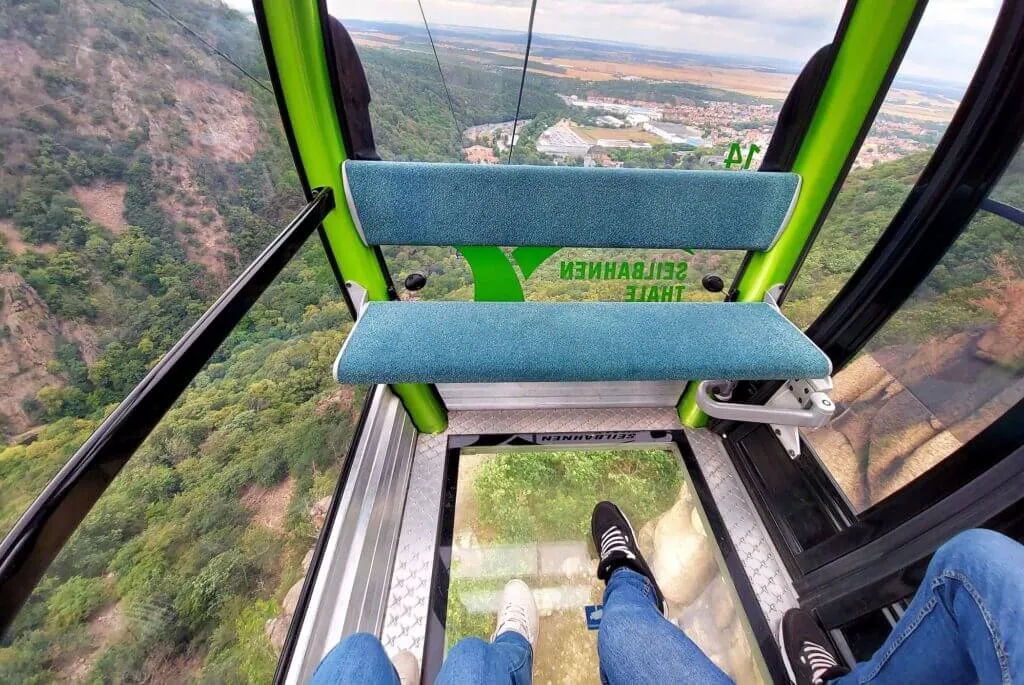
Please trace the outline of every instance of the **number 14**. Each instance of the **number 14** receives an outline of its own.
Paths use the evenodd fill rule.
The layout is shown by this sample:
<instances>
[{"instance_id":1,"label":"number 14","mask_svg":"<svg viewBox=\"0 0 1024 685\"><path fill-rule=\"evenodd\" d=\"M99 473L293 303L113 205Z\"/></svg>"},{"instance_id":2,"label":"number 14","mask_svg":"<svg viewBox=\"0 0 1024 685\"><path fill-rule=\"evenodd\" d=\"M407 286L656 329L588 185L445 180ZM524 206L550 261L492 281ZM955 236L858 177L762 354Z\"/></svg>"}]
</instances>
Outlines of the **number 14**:
<instances>
[{"instance_id":1,"label":"number 14","mask_svg":"<svg viewBox=\"0 0 1024 685\"><path fill-rule=\"evenodd\" d=\"M741 169L749 169L754 154L760 151L761 147L753 143L748 150L746 158L744 161L741 148L739 142L732 142L724 162L725 169L730 169L733 164L741 164Z\"/></svg>"}]
</instances>

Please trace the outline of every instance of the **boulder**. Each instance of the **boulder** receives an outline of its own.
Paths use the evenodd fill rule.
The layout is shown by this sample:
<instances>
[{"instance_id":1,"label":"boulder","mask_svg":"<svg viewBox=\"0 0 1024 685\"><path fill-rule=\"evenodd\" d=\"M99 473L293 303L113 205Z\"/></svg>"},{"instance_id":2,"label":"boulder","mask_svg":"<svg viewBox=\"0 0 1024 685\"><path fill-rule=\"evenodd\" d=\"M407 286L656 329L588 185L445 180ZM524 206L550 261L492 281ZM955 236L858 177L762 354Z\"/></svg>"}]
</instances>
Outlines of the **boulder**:
<instances>
[{"instance_id":1,"label":"boulder","mask_svg":"<svg viewBox=\"0 0 1024 685\"><path fill-rule=\"evenodd\" d=\"M673 604L688 605L700 596L707 584L715 577L717 570L712 544L708 539L698 512L689 502L681 499L659 519L654 532L654 553L652 559L652 569L667 600Z\"/></svg>"},{"instance_id":2,"label":"boulder","mask_svg":"<svg viewBox=\"0 0 1024 685\"><path fill-rule=\"evenodd\" d=\"M310 519L315 528L318 532L323 528L331 503L331 496L327 496L315 502L311 508L310 513Z\"/></svg>"}]
</instances>

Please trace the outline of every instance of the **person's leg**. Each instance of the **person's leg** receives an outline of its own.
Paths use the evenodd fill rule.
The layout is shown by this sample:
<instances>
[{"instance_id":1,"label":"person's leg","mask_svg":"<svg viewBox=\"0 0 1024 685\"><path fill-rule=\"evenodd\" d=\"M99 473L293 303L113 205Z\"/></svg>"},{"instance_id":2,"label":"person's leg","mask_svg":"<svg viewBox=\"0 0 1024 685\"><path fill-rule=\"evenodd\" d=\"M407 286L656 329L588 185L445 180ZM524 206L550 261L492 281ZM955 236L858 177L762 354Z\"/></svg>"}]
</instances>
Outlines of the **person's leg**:
<instances>
[{"instance_id":1,"label":"person's leg","mask_svg":"<svg viewBox=\"0 0 1024 685\"><path fill-rule=\"evenodd\" d=\"M612 573L603 597L603 610L598 638L598 650L603 681L609 685L677 682L682 683L731 683L730 679L676 626L666 619L657 608L655 591L648 578L628 568L620 567Z\"/></svg>"},{"instance_id":2,"label":"person's leg","mask_svg":"<svg viewBox=\"0 0 1024 685\"><path fill-rule=\"evenodd\" d=\"M867 683L1011 683L1024 682L1024 546L998 533L984 530L971 530L959 534L937 550L911 603L885 642L869 661L857 664L851 673L832 682L844 685Z\"/></svg>"},{"instance_id":3,"label":"person's leg","mask_svg":"<svg viewBox=\"0 0 1024 685\"><path fill-rule=\"evenodd\" d=\"M663 600L651 570L640 551L631 525L619 508L610 502L599 502L592 515L591 531L599 556L598 577L607 582L598 637L598 649L602 681L608 685L658 683L731 683L730 679L676 626L663 617L661 611Z\"/></svg>"},{"instance_id":4,"label":"person's leg","mask_svg":"<svg viewBox=\"0 0 1024 685\"><path fill-rule=\"evenodd\" d=\"M434 685L470 685L474 684L515 685L530 685L532 681L532 648L526 638L512 631L499 635L491 644L474 637L462 639L450 650Z\"/></svg>"},{"instance_id":5,"label":"person's leg","mask_svg":"<svg viewBox=\"0 0 1024 685\"><path fill-rule=\"evenodd\" d=\"M345 638L328 653L320 663L309 682L309 685L336 685L346 683L362 683L368 685L400 685L399 676L378 638L366 633L356 633Z\"/></svg>"},{"instance_id":6,"label":"person's leg","mask_svg":"<svg viewBox=\"0 0 1024 685\"><path fill-rule=\"evenodd\" d=\"M536 605L531 591L527 585L519 580L511 580L504 588L496 623L495 633L490 643L477 638L467 638L459 641L450 651L442 666L435 685L456 685L480 683L490 685L532 685L533 646L536 642L539 624Z\"/></svg>"}]
</instances>

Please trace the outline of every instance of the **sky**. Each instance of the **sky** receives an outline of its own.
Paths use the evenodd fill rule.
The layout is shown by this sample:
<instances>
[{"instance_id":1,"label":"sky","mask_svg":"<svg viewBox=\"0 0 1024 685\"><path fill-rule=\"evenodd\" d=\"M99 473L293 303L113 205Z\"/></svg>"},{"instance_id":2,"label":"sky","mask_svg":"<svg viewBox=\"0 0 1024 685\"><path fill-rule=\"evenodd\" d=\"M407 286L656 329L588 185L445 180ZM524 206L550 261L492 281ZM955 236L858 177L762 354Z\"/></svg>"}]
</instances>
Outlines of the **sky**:
<instances>
[{"instance_id":1,"label":"sky","mask_svg":"<svg viewBox=\"0 0 1024 685\"><path fill-rule=\"evenodd\" d=\"M535 33L634 43L647 46L718 55L783 58L802 62L833 37L845 2L839 0L538 0ZM931 0L901 68L900 75L967 83L983 50L1000 4L999 0ZM430 25L452 25L525 31L528 23L530 0L421 0ZM327 0L330 11L337 17L396 22L417 25L423 24L416 0ZM228 4L248 12L251 0L227 0Z\"/></svg>"}]
</instances>

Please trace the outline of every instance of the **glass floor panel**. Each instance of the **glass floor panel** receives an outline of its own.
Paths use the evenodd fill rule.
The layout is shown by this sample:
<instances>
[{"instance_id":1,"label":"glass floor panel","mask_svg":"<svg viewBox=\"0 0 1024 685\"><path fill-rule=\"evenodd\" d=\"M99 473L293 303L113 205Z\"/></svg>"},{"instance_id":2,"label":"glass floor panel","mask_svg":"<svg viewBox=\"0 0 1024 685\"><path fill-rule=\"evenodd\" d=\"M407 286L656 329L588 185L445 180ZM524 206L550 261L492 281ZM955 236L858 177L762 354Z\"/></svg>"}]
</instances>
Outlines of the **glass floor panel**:
<instances>
[{"instance_id":1,"label":"glass floor panel","mask_svg":"<svg viewBox=\"0 0 1024 685\"><path fill-rule=\"evenodd\" d=\"M445 641L446 651L464 636L491 637L502 587L510 578L522 578L533 590L540 614L539 640L535 648L534 682L567 684L598 683L597 631L587 630L584 607L601 603L603 582L596 578L597 555L589 535L590 511L603 498L619 504L638 532L639 543L669 601L669 617L740 685L770 682L712 534L675 450L634 448L557 451L462 451L459 457Z\"/></svg>"}]
</instances>

